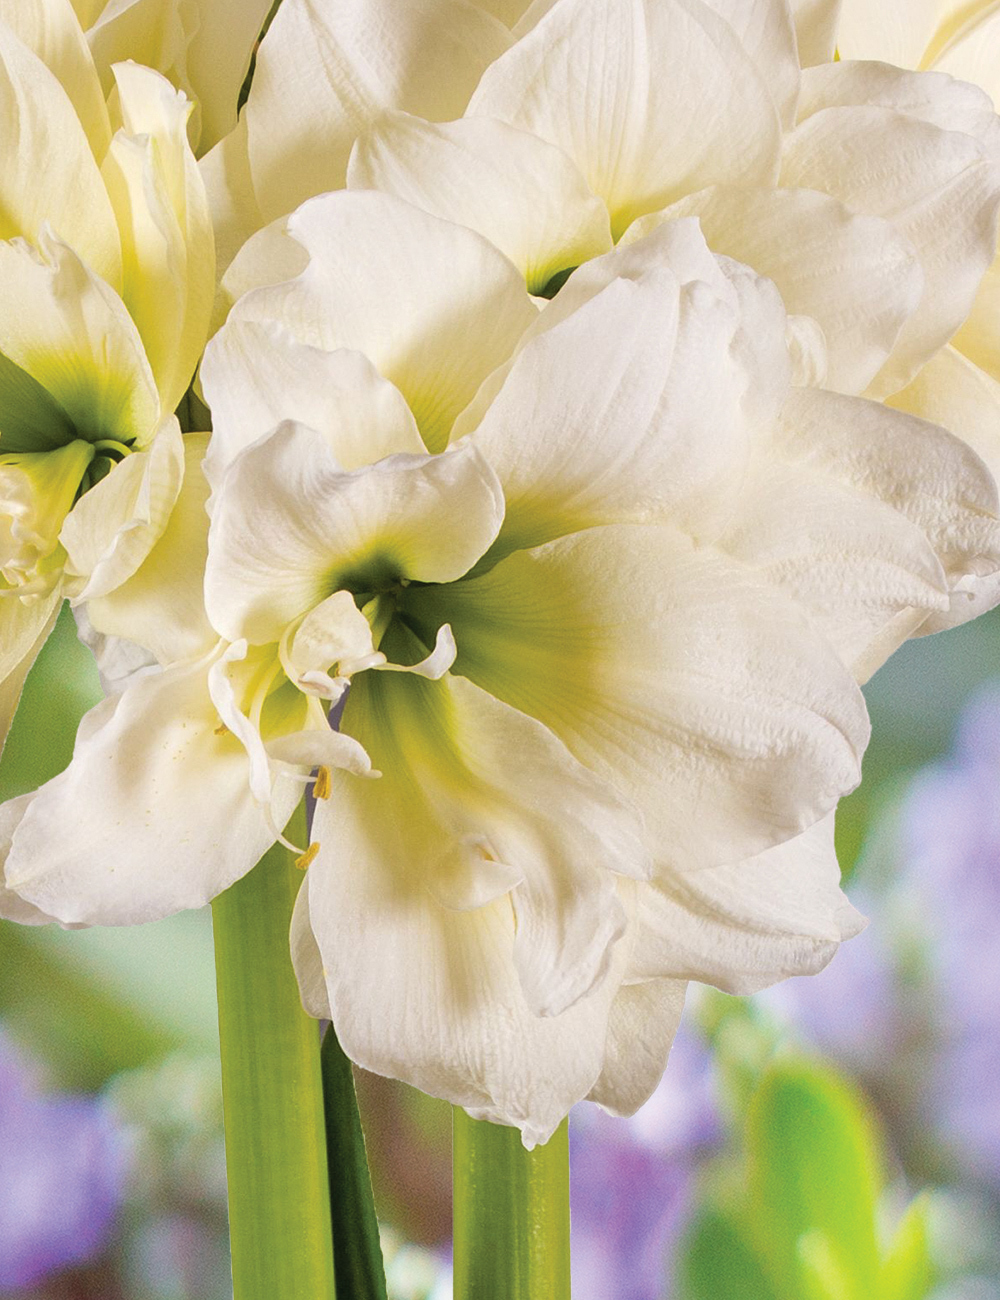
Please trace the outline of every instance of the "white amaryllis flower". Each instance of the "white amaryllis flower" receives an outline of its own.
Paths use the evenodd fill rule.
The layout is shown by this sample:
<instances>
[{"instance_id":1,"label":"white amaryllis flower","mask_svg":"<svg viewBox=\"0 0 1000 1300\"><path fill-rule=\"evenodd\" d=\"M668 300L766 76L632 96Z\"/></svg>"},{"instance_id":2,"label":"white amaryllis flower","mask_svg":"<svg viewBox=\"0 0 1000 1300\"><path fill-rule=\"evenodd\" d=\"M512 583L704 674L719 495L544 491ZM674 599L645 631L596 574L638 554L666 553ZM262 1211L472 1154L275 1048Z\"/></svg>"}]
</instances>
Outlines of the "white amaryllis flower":
<instances>
[{"instance_id":1,"label":"white amaryllis flower","mask_svg":"<svg viewBox=\"0 0 1000 1300\"><path fill-rule=\"evenodd\" d=\"M195 105L188 124L189 137L196 152L201 156L236 126L238 97L250 65L252 52L271 7L271 0L45 0L48 7L55 12L71 3L82 25L106 94L113 88L113 64L130 59L159 71ZM21 0L6 0L7 5L19 5Z\"/></svg>"},{"instance_id":2,"label":"white amaryllis flower","mask_svg":"<svg viewBox=\"0 0 1000 1300\"><path fill-rule=\"evenodd\" d=\"M41 0L0 5L0 103L7 128L0 143L0 205L4 211L0 254L0 737L5 734L24 677L64 595L82 601L108 592L134 573L164 527L179 487L183 465L182 439L174 412L190 381L206 337L214 280L213 242L205 194L184 130L190 106L160 75L131 63L116 65L115 130L82 32L70 6Z\"/></svg>"},{"instance_id":3,"label":"white amaryllis flower","mask_svg":"<svg viewBox=\"0 0 1000 1300\"><path fill-rule=\"evenodd\" d=\"M352 1058L544 1140L574 1102L587 1095L620 1112L636 1109L658 1080L690 977L742 991L821 966L859 922L839 890L830 811L857 779L868 722L847 662L873 666L918 618L947 604L952 571L996 562L996 492L980 461L947 433L862 399L791 388L786 316L772 284L707 250L694 222L666 223L646 239L593 262L540 314L515 267L484 238L383 195L338 193L305 204L288 226L308 264L298 276L246 294L208 351L202 373L216 423L208 463L214 491L205 587L211 628L198 627L189 595L146 582L147 608L123 590L89 606L97 631L141 642L169 666L136 677L84 724L71 767L35 795L11 830L5 885L20 901L64 922L128 922L202 903L247 869L290 806L288 790L316 769L317 808L292 942L306 1005L332 1017ZM166 606L192 633L185 661L163 642ZM181 573L169 553L186 535L181 516L147 563ZM339 733L325 726L324 711L348 686Z\"/></svg>"}]
</instances>

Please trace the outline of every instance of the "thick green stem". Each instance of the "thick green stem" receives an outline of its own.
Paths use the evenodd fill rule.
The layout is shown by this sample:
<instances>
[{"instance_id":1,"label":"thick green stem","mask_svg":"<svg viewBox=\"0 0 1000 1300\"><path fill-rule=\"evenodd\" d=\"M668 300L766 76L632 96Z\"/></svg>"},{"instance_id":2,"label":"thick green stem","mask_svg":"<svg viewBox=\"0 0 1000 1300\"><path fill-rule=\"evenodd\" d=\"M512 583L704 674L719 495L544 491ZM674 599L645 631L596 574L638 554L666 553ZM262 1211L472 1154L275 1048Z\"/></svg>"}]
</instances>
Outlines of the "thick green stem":
<instances>
[{"instance_id":1,"label":"thick green stem","mask_svg":"<svg viewBox=\"0 0 1000 1300\"><path fill-rule=\"evenodd\" d=\"M526 1152L517 1129L472 1120L457 1106L453 1112L454 1227L454 1300L570 1300L570 1239L568 1125L565 1121L546 1145Z\"/></svg>"},{"instance_id":2,"label":"thick green stem","mask_svg":"<svg viewBox=\"0 0 1000 1300\"><path fill-rule=\"evenodd\" d=\"M303 1012L289 954L289 921L302 874L294 869L290 852L276 844L252 872L215 900L213 907L220 1028L234 1300L275 1300L299 1296L311 1300L334 1300L335 1293L318 1024ZM304 809L290 823L289 836L305 841Z\"/></svg>"}]
</instances>

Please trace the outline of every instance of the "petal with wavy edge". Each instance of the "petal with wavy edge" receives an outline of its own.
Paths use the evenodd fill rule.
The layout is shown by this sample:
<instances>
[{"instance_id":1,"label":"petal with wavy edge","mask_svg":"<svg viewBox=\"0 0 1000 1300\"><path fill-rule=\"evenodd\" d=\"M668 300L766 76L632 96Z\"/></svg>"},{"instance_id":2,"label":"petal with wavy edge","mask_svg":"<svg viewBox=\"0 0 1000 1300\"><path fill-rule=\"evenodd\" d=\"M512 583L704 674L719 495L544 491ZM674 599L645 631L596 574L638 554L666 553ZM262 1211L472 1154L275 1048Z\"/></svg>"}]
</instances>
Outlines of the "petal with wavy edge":
<instances>
[{"instance_id":1,"label":"petal with wavy edge","mask_svg":"<svg viewBox=\"0 0 1000 1300\"><path fill-rule=\"evenodd\" d=\"M93 629L102 635L124 638L149 649L162 665L203 656L219 639L208 621L204 608L203 577L207 552L208 518L205 505L209 489L201 469L209 434L188 434L183 438L184 466L181 487L165 528L136 572L108 594L87 600L87 610Z\"/></svg>"},{"instance_id":2,"label":"petal with wavy edge","mask_svg":"<svg viewBox=\"0 0 1000 1300\"><path fill-rule=\"evenodd\" d=\"M54 625L61 604L62 592L57 588L49 596L23 601L15 595L0 595L0 710L0 752L4 747L28 672Z\"/></svg>"},{"instance_id":3,"label":"petal with wavy edge","mask_svg":"<svg viewBox=\"0 0 1000 1300\"><path fill-rule=\"evenodd\" d=\"M429 450L439 451L447 444L454 420L474 396L482 381L511 355L522 333L538 317L519 271L481 235L423 212L392 196L369 192L341 192L306 202L288 221L288 231L311 256L308 266L296 279L245 294L229 319L279 322L303 343L328 350L346 348L361 351L406 397Z\"/></svg>"},{"instance_id":4,"label":"petal with wavy edge","mask_svg":"<svg viewBox=\"0 0 1000 1300\"><path fill-rule=\"evenodd\" d=\"M717 187L686 198L662 212L636 222L636 234L646 233L660 220L696 215L710 248L747 264L776 283L788 312L810 316L820 324L827 342L826 386L842 392L861 393L871 382L892 350L902 327L917 307L923 292L924 277L914 246L885 219L856 214L836 200L812 190L794 189L762 190Z\"/></svg>"},{"instance_id":5,"label":"petal with wavy edge","mask_svg":"<svg viewBox=\"0 0 1000 1300\"><path fill-rule=\"evenodd\" d=\"M938 426L862 399L811 390L794 390L775 430L775 451L811 471L817 471L862 494L877 497L914 524L928 540L944 569L949 591L963 592L979 578L993 574L1000 562L997 485L986 464L969 445ZM954 621L964 621L958 610L970 606L967 595L953 602ZM976 612L969 607L967 618Z\"/></svg>"},{"instance_id":6,"label":"petal with wavy edge","mask_svg":"<svg viewBox=\"0 0 1000 1300\"><path fill-rule=\"evenodd\" d=\"M32 50L53 73L72 103L96 159L100 162L109 146L111 135L110 120L99 78L79 21L69 0L0 0L0 21L10 26L20 40Z\"/></svg>"},{"instance_id":7,"label":"petal with wavy edge","mask_svg":"<svg viewBox=\"0 0 1000 1300\"><path fill-rule=\"evenodd\" d=\"M235 253L220 278L213 318L216 329L224 322L232 306L240 297L254 289L281 283L299 276L308 266L309 254L292 236L288 231L289 217L284 215L256 230Z\"/></svg>"},{"instance_id":8,"label":"petal with wavy edge","mask_svg":"<svg viewBox=\"0 0 1000 1300\"><path fill-rule=\"evenodd\" d=\"M501 119L559 146L575 161L594 192L608 204L616 237L638 216L664 206L687 192L721 182L755 184L774 180L780 151L780 125L777 110L761 75L728 23L697 0L564 0L486 71L471 101L468 114Z\"/></svg>"},{"instance_id":9,"label":"petal with wavy edge","mask_svg":"<svg viewBox=\"0 0 1000 1300\"><path fill-rule=\"evenodd\" d=\"M655 883L640 887L636 936L628 974L699 980L735 994L749 994L790 976L816 973L831 960L841 942L859 933L866 923L840 889L840 871L835 854L832 814L797 836L745 861L687 874L661 871Z\"/></svg>"},{"instance_id":10,"label":"petal with wavy edge","mask_svg":"<svg viewBox=\"0 0 1000 1300\"><path fill-rule=\"evenodd\" d=\"M985 463L995 480L1000 481L1000 384L955 348L947 345L922 369L911 384L889 400L893 407L944 426L972 447ZM937 631L963 623L994 607L1000 600L1000 575L999 571L980 574L971 571L954 582L950 608L942 614L930 617L920 628L921 634Z\"/></svg>"},{"instance_id":11,"label":"petal with wavy edge","mask_svg":"<svg viewBox=\"0 0 1000 1300\"><path fill-rule=\"evenodd\" d=\"M601 1075L587 1097L616 1116L633 1115L650 1097L664 1073L670 1048L679 1025L684 1003L686 983L678 980L660 979L622 985L611 1004Z\"/></svg>"},{"instance_id":12,"label":"petal with wavy edge","mask_svg":"<svg viewBox=\"0 0 1000 1300\"><path fill-rule=\"evenodd\" d=\"M287 666L297 671L298 677L339 663L371 660L378 663L385 658L375 651L371 625L358 608L350 592L341 590L335 592L306 614L290 641L287 656Z\"/></svg>"},{"instance_id":13,"label":"petal with wavy edge","mask_svg":"<svg viewBox=\"0 0 1000 1300\"><path fill-rule=\"evenodd\" d=\"M181 488L184 471L184 443L177 420L170 416L147 449L127 457L79 499L64 522L59 538L67 551L66 570L68 589L75 602L107 594L134 575L164 532Z\"/></svg>"},{"instance_id":14,"label":"petal with wavy edge","mask_svg":"<svg viewBox=\"0 0 1000 1300\"><path fill-rule=\"evenodd\" d=\"M458 0L369 0L362 7L348 0L285 0L259 49L254 80L245 111L250 166L258 204L266 221L288 212L313 195L343 187L350 150L357 136L389 109L400 109L434 121L460 117L484 69L510 45L510 33L492 16Z\"/></svg>"},{"instance_id":15,"label":"petal with wavy edge","mask_svg":"<svg viewBox=\"0 0 1000 1300\"><path fill-rule=\"evenodd\" d=\"M378 592L387 580L412 579L428 582L449 582L467 572L495 538L503 515L503 495L492 470L472 446L462 445L435 457L396 455L356 471L341 471L321 434L287 422L233 461L219 494L212 519L205 599L213 624L231 641L243 636L257 644L278 640L288 625L341 587Z\"/></svg>"},{"instance_id":16,"label":"petal with wavy edge","mask_svg":"<svg viewBox=\"0 0 1000 1300\"><path fill-rule=\"evenodd\" d=\"M81 726L73 758L67 770L40 788L16 830L6 866L9 888L61 921L95 924L136 924L203 905L251 869L274 840L274 831L250 792L247 753L235 735L219 732L219 718L207 691L207 675L218 651L202 660L135 678L117 698L98 706L98 725ZM278 824L290 814L301 795L301 785L282 780L276 801Z\"/></svg>"},{"instance_id":17,"label":"petal with wavy edge","mask_svg":"<svg viewBox=\"0 0 1000 1300\"><path fill-rule=\"evenodd\" d=\"M531 134L490 119L473 117L438 126L404 114L392 114L360 137L354 148L348 170L348 187L355 189L375 189L393 194L435 215L474 229L499 248L524 273L530 292L540 293L554 275L609 250L613 246L606 204L592 194L575 164L563 151Z\"/></svg>"},{"instance_id":18,"label":"petal with wavy edge","mask_svg":"<svg viewBox=\"0 0 1000 1300\"><path fill-rule=\"evenodd\" d=\"M275 321L254 322L232 319L209 344L201 368L202 388L213 415L213 435L206 460L206 476L217 489L226 470L240 452L286 419L301 423L324 435L340 468L356 469L396 453L422 454L424 446L408 404L395 386L381 377L364 354L346 349L329 352L301 343Z\"/></svg>"},{"instance_id":19,"label":"petal with wavy edge","mask_svg":"<svg viewBox=\"0 0 1000 1300\"><path fill-rule=\"evenodd\" d=\"M893 353L871 385L871 394L882 398L902 387L967 318L981 281L996 252L996 219L1000 198L1000 172L977 140L962 131L946 130L889 108L874 106L824 107L810 116L786 138L782 185L816 189L830 194L856 211L887 219L915 246L924 274L924 293L919 306L901 331Z\"/></svg>"},{"instance_id":20,"label":"petal with wavy edge","mask_svg":"<svg viewBox=\"0 0 1000 1300\"><path fill-rule=\"evenodd\" d=\"M693 221L688 227L700 242L706 271L685 283L676 275L689 273L681 260L658 256L678 234L664 226L647 240L582 267L539 318L537 329L522 347L471 437L502 482L508 506L499 548L505 551L538 543L591 524L630 520L668 519L709 534L728 513L741 481L762 390L787 391L789 363L784 343L784 311L774 287L758 280L765 292L758 299L744 298L708 253ZM746 355L746 336L755 330L780 349L768 360ZM472 407L455 430L476 425ZM781 404L769 396L764 404L768 415Z\"/></svg>"},{"instance_id":21,"label":"petal with wavy edge","mask_svg":"<svg viewBox=\"0 0 1000 1300\"><path fill-rule=\"evenodd\" d=\"M121 275L121 249L114 214L89 142L69 97L52 72L4 23L0 21L0 120L5 123L0 149L0 240L21 236L36 244L46 222L104 279L117 288Z\"/></svg>"},{"instance_id":22,"label":"petal with wavy edge","mask_svg":"<svg viewBox=\"0 0 1000 1300\"><path fill-rule=\"evenodd\" d=\"M174 410L185 393L205 344L215 290L214 238L205 188L187 140L187 121L192 105L159 74L133 63L122 63L114 71L124 128L116 133L102 171L118 217L123 253L123 298L143 340L165 412Z\"/></svg>"},{"instance_id":23,"label":"petal with wavy edge","mask_svg":"<svg viewBox=\"0 0 1000 1300\"><path fill-rule=\"evenodd\" d=\"M77 254L50 233L42 231L40 255L21 242L0 243L0 351L45 388L87 440L106 438L146 446L159 423L159 405L155 384L137 331L119 296L81 261Z\"/></svg>"},{"instance_id":24,"label":"petal with wavy edge","mask_svg":"<svg viewBox=\"0 0 1000 1300\"><path fill-rule=\"evenodd\" d=\"M842 0L790 0L790 7L796 31L799 60L802 68L833 61L836 43L836 34Z\"/></svg>"},{"instance_id":25,"label":"petal with wavy edge","mask_svg":"<svg viewBox=\"0 0 1000 1300\"><path fill-rule=\"evenodd\" d=\"M10 849L11 839L25 812L34 797L32 792L8 800L0 805L0 919L27 925L40 925L52 923L55 919L21 898L6 886L4 875L5 861Z\"/></svg>"},{"instance_id":26,"label":"petal with wavy edge","mask_svg":"<svg viewBox=\"0 0 1000 1300\"><path fill-rule=\"evenodd\" d=\"M862 696L837 657L790 598L746 567L664 526L621 525L594 528L506 558L487 574L443 587L409 588L399 606L426 644L433 628L447 621L453 630L459 653L453 670L550 727L580 760L639 806L653 842L683 868L714 866L762 850L802 830L856 785L869 729Z\"/></svg>"}]
</instances>

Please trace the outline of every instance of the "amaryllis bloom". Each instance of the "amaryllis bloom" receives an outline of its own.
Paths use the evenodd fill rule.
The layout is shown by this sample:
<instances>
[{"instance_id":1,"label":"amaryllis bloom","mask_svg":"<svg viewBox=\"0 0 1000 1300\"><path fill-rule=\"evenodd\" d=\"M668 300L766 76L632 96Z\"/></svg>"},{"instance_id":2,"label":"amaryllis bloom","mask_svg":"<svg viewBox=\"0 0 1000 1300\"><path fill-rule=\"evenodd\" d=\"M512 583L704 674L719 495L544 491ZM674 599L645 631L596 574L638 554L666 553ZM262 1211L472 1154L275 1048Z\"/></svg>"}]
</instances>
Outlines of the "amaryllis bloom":
<instances>
[{"instance_id":1,"label":"amaryllis bloom","mask_svg":"<svg viewBox=\"0 0 1000 1300\"><path fill-rule=\"evenodd\" d=\"M247 74L253 49L271 6L271 0L131 0L72 0L106 93L114 84L113 64L130 59L159 71L195 105L188 123L189 139L197 154L203 154L236 126L239 93ZM56 0L48 0L55 9Z\"/></svg>"},{"instance_id":2,"label":"amaryllis bloom","mask_svg":"<svg viewBox=\"0 0 1000 1300\"><path fill-rule=\"evenodd\" d=\"M113 110L108 110L91 56L69 5L28 0L3 8L0 24L0 97L8 126L2 142L3 241L0 246L0 736L4 736L25 674L65 595L81 601L111 590L134 573L164 528L179 487L183 466L182 438L174 411L186 390L204 344L214 282L214 249L204 190L184 133L190 105L159 74L131 63L116 65Z\"/></svg>"},{"instance_id":3,"label":"amaryllis bloom","mask_svg":"<svg viewBox=\"0 0 1000 1300\"><path fill-rule=\"evenodd\" d=\"M109 1108L95 1097L47 1094L39 1087L31 1066L0 1028L0 1183L5 1191L0 1201L0 1291L11 1292L34 1287L56 1272L90 1261L109 1245L125 1193L127 1150L124 1135L116 1126Z\"/></svg>"},{"instance_id":4,"label":"amaryllis bloom","mask_svg":"<svg viewBox=\"0 0 1000 1300\"><path fill-rule=\"evenodd\" d=\"M294 262L298 273L247 292L208 351L201 374L216 424L204 464L213 488L203 615L183 580L205 536L182 509L133 583L88 607L97 634L139 643L164 667L138 674L84 721L71 767L11 812L6 889L62 922L128 923L204 902L252 867L315 772L317 804L291 943L306 1006L332 1019L350 1057L544 1141L574 1102L589 1096L617 1113L634 1111L658 1081L690 977L742 992L822 965L860 922L840 891L830 811L857 780L868 720L852 673L873 669L971 568L996 565L996 491L981 461L944 431L858 398L793 387L788 317L772 284L708 249L694 221L673 222L583 268L542 311L515 266L485 238L383 194L339 192L304 204L282 231L265 232L272 281ZM343 706L339 732L325 721L330 705Z\"/></svg>"}]
</instances>

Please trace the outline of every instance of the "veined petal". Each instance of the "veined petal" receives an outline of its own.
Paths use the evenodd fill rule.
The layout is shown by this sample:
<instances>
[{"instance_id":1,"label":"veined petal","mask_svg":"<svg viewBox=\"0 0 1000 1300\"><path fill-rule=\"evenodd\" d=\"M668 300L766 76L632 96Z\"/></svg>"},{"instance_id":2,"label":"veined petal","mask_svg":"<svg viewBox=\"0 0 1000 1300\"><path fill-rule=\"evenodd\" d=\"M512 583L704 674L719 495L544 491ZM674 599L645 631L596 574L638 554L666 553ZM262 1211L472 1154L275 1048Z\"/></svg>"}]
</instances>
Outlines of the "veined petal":
<instances>
[{"instance_id":1,"label":"veined petal","mask_svg":"<svg viewBox=\"0 0 1000 1300\"><path fill-rule=\"evenodd\" d=\"M275 838L267 818L250 793L247 754L237 737L219 729L219 718L207 691L207 674L217 651L203 660L135 678L117 698L98 705L98 726L82 727L69 768L38 791L15 832L6 867L8 887L58 920L91 924L134 924L157 919L182 909L202 906L251 869ZM300 796L301 787L289 782L281 797L286 819Z\"/></svg>"},{"instance_id":2,"label":"veined petal","mask_svg":"<svg viewBox=\"0 0 1000 1300\"><path fill-rule=\"evenodd\" d=\"M12 836L34 795L30 792L0 804L0 919L13 921L19 924L38 925L52 923L54 918L22 899L6 886L4 875L5 860L9 852Z\"/></svg>"},{"instance_id":3,"label":"veined petal","mask_svg":"<svg viewBox=\"0 0 1000 1300\"><path fill-rule=\"evenodd\" d=\"M77 601L107 595L136 572L164 532L181 487L184 470L183 439L175 417L168 418L147 449L126 457L77 501L64 523L59 537L67 552L66 572L72 596Z\"/></svg>"},{"instance_id":4,"label":"veined petal","mask_svg":"<svg viewBox=\"0 0 1000 1300\"><path fill-rule=\"evenodd\" d=\"M0 21L7 24L24 44L30 48L53 73L70 100L89 141L95 160L101 162L110 142L111 130L107 108L98 75L79 21L69 0L0 0Z\"/></svg>"},{"instance_id":5,"label":"veined petal","mask_svg":"<svg viewBox=\"0 0 1000 1300\"><path fill-rule=\"evenodd\" d=\"M739 260L776 283L788 312L810 316L820 324L827 342L826 386L842 392L861 393L876 375L893 348L904 324L916 309L923 293L924 275L912 243L883 218L860 215L828 196L806 189L744 189L717 187L685 198L658 216L669 218L697 215L711 249ZM650 228L657 218L648 217L637 223L639 233Z\"/></svg>"},{"instance_id":6,"label":"veined petal","mask_svg":"<svg viewBox=\"0 0 1000 1300\"><path fill-rule=\"evenodd\" d=\"M137 331L119 296L81 261L77 254L49 232L43 231L40 239L41 255L22 242L0 243L0 352L29 374L59 404L81 436L91 441L103 438L145 446L160 422L157 390Z\"/></svg>"},{"instance_id":7,"label":"veined petal","mask_svg":"<svg viewBox=\"0 0 1000 1300\"><path fill-rule=\"evenodd\" d=\"M687 874L661 872L654 884L640 886L637 931L629 968L630 976L644 972L650 977L693 978L737 994L749 994L789 976L816 973L829 963L841 942L857 934L866 924L840 889L840 872L834 849L832 814L800 835L746 861Z\"/></svg>"},{"instance_id":8,"label":"veined petal","mask_svg":"<svg viewBox=\"0 0 1000 1300\"><path fill-rule=\"evenodd\" d=\"M707 5L723 18L737 35L743 48L755 63L779 111L784 126L789 127L794 124L799 85L800 67L795 28L790 7L784 0L706 0Z\"/></svg>"},{"instance_id":9,"label":"veined petal","mask_svg":"<svg viewBox=\"0 0 1000 1300\"><path fill-rule=\"evenodd\" d=\"M184 468L179 492L164 529L135 573L113 590L87 600L87 611L94 630L103 635L124 638L148 648L162 665L201 657L214 646L218 638L204 610L203 577L207 555L208 515L205 507L209 488L201 469L209 434L188 434L183 437Z\"/></svg>"},{"instance_id":10,"label":"veined petal","mask_svg":"<svg viewBox=\"0 0 1000 1300\"><path fill-rule=\"evenodd\" d=\"M838 49L843 59L868 59L913 68L923 66L924 58L938 33L943 34L969 6L964 0L884 0L876 6L862 0L842 0L837 33Z\"/></svg>"},{"instance_id":11,"label":"veined petal","mask_svg":"<svg viewBox=\"0 0 1000 1300\"><path fill-rule=\"evenodd\" d=\"M878 497L915 525L930 543L942 566L950 592L967 592L981 578L989 578L1000 564L996 481L986 465L968 444L937 426L865 400L812 390L794 390L774 431L777 452L811 471L819 471L863 495ZM977 613L966 594L952 600L954 622Z\"/></svg>"},{"instance_id":12,"label":"veined petal","mask_svg":"<svg viewBox=\"0 0 1000 1300\"><path fill-rule=\"evenodd\" d=\"M392 196L367 192L341 192L306 202L288 221L288 232L309 252L309 266L293 280L245 294L230 316L241 321L278 320L303 343L331 351L341 347L361 351L406 397L429 450L446 447L454 420L473 397L484 379L510 356L520 336L538 315L518 271L495 247L474 232L432 216Z\"/></svg>"},{"instance_id":13,"label":"veined petal","mask_svg":"<svg viewBox=\"0 0 1000 1300\"><path fill-rule=\"evenodd\" d=\"M871 385L872 395L883 396L902 388L968 316L981 280L996 252L996 220L1000 197L1000 171L981 142L963 130L946 130L892 108L866 105L820 107L786 138L782 185L811 188L831 194L852 209L889 220L915 246L924 274L924 293L919 306L901 331L892 355Z\"/></svg>"},{"instance_id":14,"label":"veined petal","mask_svg":"<svg viewBox=\"0 0 1000 1300\"><path fill-rule=\"evenodd\" d=\"M289 212L312 195L343 187L350 150L357 136L389 109L399 109L435 121L460 117L484 68L510 45L510 34L496 18L461 0L369 0L361 7L349 0L285 0L261 45L246 113L250 164L256 196L265 221Z\"/></svg>"},{"instance_id":15,"label":"veined petal","mask_svg":"<svg viewBox=\"0 0 1000 1300\"><path fill-rule=\"evenodd\" d=\"M762 77L730 26L700 0L562 0L486 71L470 103L469 114L501 119L562 147L577 164L595 194L607 201L616 237L640 214L661 208L683 194L716 183L765 183L775 177L780 146L780 124L776 108Z\"/></svg>"},{"instance_id":16,"label":"veined petal","mask_svg":"<svg viewBox=\"0 0 1000 1300\"><path fill-rule=\"evenodd\" d=\"M490 119L473 117L438 126L398 112L388 116L357 140L348 169L348 187L355 189L375 189L395 195L433 214L468 227L485 236L521 270L532 293L540 293L555 275L613 247L607 206L591 192L575 163L561 150L531 134Z\"/></svg>"},{"instance_id":17,"label":"veined petal","mask_svg":"<svg viewBox=\"0 0 1000 1300\"><path fill-rule=\"evenodd\" d=\"M449 582L467 572L496 536L503 514L503 494L490 468L472 446L464 445L435 457L396 455L359 470L342 472L321 435L288 422L238 457L230 467L213 512L205 597L212 623L231 641L243 636L257 644L278 640L288 625L341 587L378 592L386 581Z\"/></svg>"},{"instance_id":18,"label":"veined petal","mask_svg":"<svg viewBox=\"0 0 1000 1300\"><path fill-rule=\"evenodd\" d=\"M202 387L213 416L213 436L206 459L206 476L217 489L228 466L239 453L287 418L323 433L339 466L349 471L396 453L421 454L424 446L411 411L399 390L380 375L364 354L346 349L329 352L298 341L277 321L244 321L235 319L228 322L209 344L200 371Z\"/></svg>"},{"instance_id":19,"label":"veined petal","mask_svg":"<svg viewBox=\"0 0 1000 1300\"><path fill-rule=\"evenodd\" d=\"M71 101L55 76L6 24L0 21L0 118L6 125L0 144L0 240L21 236L35 244L46 222L105 280L117 287L121 274L121 250L113 211L89 142Z\"/></svg>"},{"instance_id":20,"label":"veined petal","mask_svg":"<svg viewBox=\"0 0 1000 1300\"><path fill-rule=\"evenodd\" d=\"M142 338L165 411L174 411L188 386L206 341L215 289L214 238L205 188L187 140L187 122L192 106L163 76L133 63L121 63L114 70L124 128L116 133L102 171L115 207L122 236L123 260L123 297Z\"/></svg>"},{"instance_id":21,"label":"veined petal","mask_svg":"<svg viewBox=\"0 0 1000 1300\"><path fill-rule=\"evenodd\" d=\"M435 626L450 623L459 649L454 671L551 728L578 759L641 808L651 837L679 868L706 867L758 852L805 829L856 784L869 728L861 694L834 653L792 600L748 569L667 527L629 525L594 528L506 558L484 575L444 587L408 588L399 608L427 645Z\"/></svg>"},{"instance_id":22,"label":"veined petal","mask_svg":"<svg viewBox=\"0 0 1000 1300\"><path fill-rule=\"evenodd\" d=\"M619 988L611 1005L601 1073L587 1099L597 1103L614 1115L631 1115L648 1100L663 1076L670 1048L680 1022L687 984L683 980L657 979L638 983L626 983Z\"/></svg>"}]
</instances>

